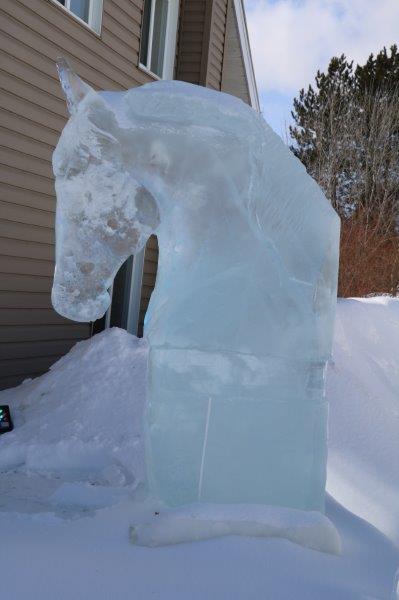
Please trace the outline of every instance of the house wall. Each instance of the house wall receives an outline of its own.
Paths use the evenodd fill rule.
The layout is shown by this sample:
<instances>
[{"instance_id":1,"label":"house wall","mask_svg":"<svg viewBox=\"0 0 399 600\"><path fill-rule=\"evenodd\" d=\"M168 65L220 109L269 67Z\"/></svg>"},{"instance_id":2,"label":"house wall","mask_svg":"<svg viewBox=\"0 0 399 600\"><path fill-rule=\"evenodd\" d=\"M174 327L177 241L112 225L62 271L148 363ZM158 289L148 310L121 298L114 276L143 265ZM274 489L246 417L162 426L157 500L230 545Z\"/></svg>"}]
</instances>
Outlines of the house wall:
<instances>
[{"instance_id":1,"label":"house wall","mask_svg":"<svg viewBox=\"0 0 399 600\"><path fill-rule=\"evenodd\" d=\"M138 68L140 34L143 0L104 0L102 28L100 37L52 0L0 0L0 42L2 53L0 62L0 389L18 384L25 378L41 374L77 341L91 336L91 325L75 323L61 317L52 309L50 296L54 265L54 230L55 198L51 156L67 118L66 109L55 68L55 59L62 54L69 59L77 73L96 89L123 90L151 81L152 77ZM181 0L175 71L175 78L218 90L222 89L228 25L228 0ZM153 235L146 246L140 308L139 335L142 331L144 317L155 282L158 258L157 238Z\"/></svg>"},{"instance_id":2,"label":"house wall","mask_svg":"<svg viewBox=\"0 0 399 600\"><path fill-rule=\"evenodd\" d=\"M176 69L176 79L209 87L220 91L221 87L227 11L227 0L182 0L181 4Z\"/></svg>"},{"instance_id":3,"label":"house wall","mask_svg":"<svg viewBox=\"0 0 399 600\"><path fill-rule=\"evenodd\" d=\"M62 318L52 309L50 297L54 264L54 225L55 199L51 161L51 156L67 117L65 103L57 77L54 60L62 54L70 59L77 73L95 88L122 90L150 81L151 77L137 68L142 8L142 0L104 0L101 38L51 0L0 0L0 43L2 52L0 62L0 388L16 385L23 379L43 372L77 341L90 335L90 324L78 324Z\"/></svg>"},{"instance_id":4,"label":"house wall","mask_svg":"<svg viewBox=\"0 0 399 600\"><path fill-rule=\"evenodd\" d=\"M215 0L212 6L210 21L207 25L207 34L209 37L209 47L206 74L204 74L205 86L221 91L223 65L226 33L227 5L227 0Z\"/></svg>"},{"instance_id":5,"label":"house wall","mask_svg":"<svg viewBox=\"0 0 399 600\"><path fill-rule=\"evenodd\" d=\"M228 5L226 28L226 35L221 87L221 91L237 96L249 105L251 103L243 56L243 52L241 47L237 22L237 16L233 0L229 0Z\"/></svg>"}]
</instances>

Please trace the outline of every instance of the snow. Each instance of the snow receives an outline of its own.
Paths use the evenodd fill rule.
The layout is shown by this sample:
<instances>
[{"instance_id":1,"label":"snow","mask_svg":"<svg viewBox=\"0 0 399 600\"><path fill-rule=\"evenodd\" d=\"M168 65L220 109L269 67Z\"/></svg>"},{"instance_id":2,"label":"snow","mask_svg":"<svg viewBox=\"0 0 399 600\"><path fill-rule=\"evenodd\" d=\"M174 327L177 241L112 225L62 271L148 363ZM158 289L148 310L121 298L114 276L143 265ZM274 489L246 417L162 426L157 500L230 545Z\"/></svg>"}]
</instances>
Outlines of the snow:
<instances>
[{"instance_id":1,"label":"snow","mask_svg":"<svg viewBox=\"0 0 399 600\"><path fill-rule=\"evenodd\" d=\"M168 536L179 534L178 523L188 517L208 521L220 532L221 520L238 522L256 517L259 522L288 523L290 518L277 510L271 517L257 507L238 507L233 517L224 506L222 516L211 506L194 506L170 512L150 498L145 497L142 486L144 475L141 425L147 352L146 343L114 328L78 344L44 376L0 394L0 403L10 403L16 430L0 437L0 559L7 586L6 600L36 599L45 600L124 600L128 598L174 600L258 600L265 597L274 600L391 600L399 598L399 589L395 573L399 566L398 532L399 528L398 499L399 379L399 300L376 298L364 300L347 300L338 302L333 364L328 372L327 385L330 409L327 515L340 534L343 551L338 556L309 549L285 539L245 536L238 529L223 537L154 548L136 545L147 525L159 522Z\"/></svg>"},{"instance_id":2,"label":"snow","mask_svg":"<svg viewBox=\"0 0 399 600\"><path fill-rule=\"evenodd\" d=\"M354 299L339 302L336 322L332 364L327 376L327 392L330 405L330 431L327 488L337 501L378 528L399 545L399 300L385 297L358 300Z\"/></svg>"},{"instance_id":3,"label":"snow","mask_svg":"<svg viewBox=\"0 0 399 600\"><path fill-rule=\"evenodd\" d=\"M124 331L114 328L103 333L90 340L78 344L65 356L54 365L48 374L1 394L2 402L11 404L15 430L8 436L0 437L0 470L22 468L27 472L43 473L47 476L58 477L65 481L86 481L92 484L133 485L135 481L143 479L143 453L136 450L141 438L141 424L145 383L144 378L147 355L147 347L144 341L129 335Z\"/></svg>"},{"instance_id":4,"label":"snow","mask_svg":"<svg viewBox=\"0 0 399 600\"><path fill-rule=\"evenodd\" d=\"M339 535L334 526L322 513L315 511L304 511L284 507L246 504L223 504L195 503L151 515L151 520L130 528L130 540L138 545L153 547L206 539L229 535L239 535L257 537L280 537L285 538L309 548L338 555L341 549Z\"/></svg>"}]
</instances>

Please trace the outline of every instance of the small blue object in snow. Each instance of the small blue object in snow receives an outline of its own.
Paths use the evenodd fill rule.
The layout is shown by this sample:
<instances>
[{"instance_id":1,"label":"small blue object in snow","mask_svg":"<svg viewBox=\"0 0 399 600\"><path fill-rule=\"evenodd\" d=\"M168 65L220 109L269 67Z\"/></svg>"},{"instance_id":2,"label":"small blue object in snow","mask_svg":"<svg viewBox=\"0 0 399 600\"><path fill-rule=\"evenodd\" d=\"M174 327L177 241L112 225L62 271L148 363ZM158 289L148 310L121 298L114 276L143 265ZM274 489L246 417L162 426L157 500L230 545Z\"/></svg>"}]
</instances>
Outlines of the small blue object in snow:
<instances>
[{"instance_id":1,"label":"small blue object in snow","mask_svg":"<svg viewBox=\"0 0 399 600\"><path fill-rule=\"evenodd\" d=\"M11 431L13 428L13 424L11 418L9 407L9 406L5 405L1 405L3 406L0 406L0 434L2 434Z\"/></svg>"}]
</instances>

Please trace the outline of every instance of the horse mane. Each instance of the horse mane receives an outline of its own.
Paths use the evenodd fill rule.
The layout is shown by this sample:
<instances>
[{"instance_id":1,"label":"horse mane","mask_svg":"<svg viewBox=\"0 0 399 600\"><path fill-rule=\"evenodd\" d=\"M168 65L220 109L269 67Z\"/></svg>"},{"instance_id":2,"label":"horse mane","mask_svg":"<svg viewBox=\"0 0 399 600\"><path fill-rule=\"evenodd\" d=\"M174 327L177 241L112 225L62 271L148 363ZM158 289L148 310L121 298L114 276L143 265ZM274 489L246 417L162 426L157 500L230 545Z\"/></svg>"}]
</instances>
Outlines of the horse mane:
<instances>
[{"instance_id":1,"label":"horse mane","mask_svg":"<svg viewBox=\"0 0 399 600\"><path fill-rule=\"evenodd\" d=\"M230 138L229 143L238 145L248 160L249 168L246 194L237 194L235 200L245 212L255 214L254 191L262 175L263 154L266 142L266 131L269 127L252 108L237 97L197 85L174 80L153 82L128 91L124 99L125 107L130 118L141 123L149 122L158 123L163 127L196 128L200 130L215 131Z\"/></svg>"},{"instance_id":2,"label":"horse mane","mask_svg":"<svg viewBox=\"0 0 399 600\"><path fill-rule=\"evenodd\" d=\"M248 218L255 236L260 239L273 240L273 245L288 268L305 280L312 279L311 273L316 271L314 262L316 255L323 262L339 222L333 209L316 183L307 173L303 165L288 149L282 140L252 108L236 97L196 85L178 81L157 81L129 90L123 94L124 113L130 121L142 124L157 124L163 128L196 128L219 132L231 138L230 143L238 144L249 165L244 192L237 194L235 200Z\"/></svg>"}]
</instances>

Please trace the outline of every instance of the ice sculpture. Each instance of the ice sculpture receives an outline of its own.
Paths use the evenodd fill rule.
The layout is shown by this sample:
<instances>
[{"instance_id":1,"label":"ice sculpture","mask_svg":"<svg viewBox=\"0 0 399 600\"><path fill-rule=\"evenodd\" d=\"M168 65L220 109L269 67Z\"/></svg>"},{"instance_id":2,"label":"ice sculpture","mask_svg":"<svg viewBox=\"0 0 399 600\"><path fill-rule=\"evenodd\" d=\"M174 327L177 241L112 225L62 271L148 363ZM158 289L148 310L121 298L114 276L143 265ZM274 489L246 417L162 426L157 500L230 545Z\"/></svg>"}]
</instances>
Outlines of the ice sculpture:
<instances>
[{"instance_id":1,"label":"ice sculpture","mask_svg":"<svg viewBox=\"0 0 399 600\"><path fill-rule=\"evenodd\" d=\"M157 233L160 249L158 274L144 330L150 344L147 419L147 459L150 491L170 505L196 502L268 504L323 511L325 485L327 405L324 396L324 368L330 353L336 295L339 219L306 170L259 115L241 101L228 95L178 81L159 81L124 92L95 92L62 63L59 68L71 115L54 153L57 198L56 265L52 298L56 311L74 320L87 321L101 317L109 305L108 289L122 261L142 248L151 232Z\"/></svg>"}]
</instances>

